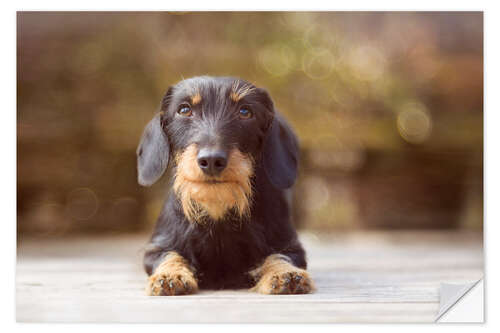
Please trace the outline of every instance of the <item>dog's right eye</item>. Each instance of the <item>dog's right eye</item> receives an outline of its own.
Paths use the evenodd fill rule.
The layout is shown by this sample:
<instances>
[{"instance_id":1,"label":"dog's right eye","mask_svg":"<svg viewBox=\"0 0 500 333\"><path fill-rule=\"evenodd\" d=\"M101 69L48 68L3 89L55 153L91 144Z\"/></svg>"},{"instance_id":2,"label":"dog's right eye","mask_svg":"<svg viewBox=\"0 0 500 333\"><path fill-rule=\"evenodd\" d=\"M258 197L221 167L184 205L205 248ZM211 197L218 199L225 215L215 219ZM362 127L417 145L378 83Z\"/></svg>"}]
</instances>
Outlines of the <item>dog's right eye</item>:
<instances>
[{"instance_id":1,"label":"dog's right eye","mask_svg":"<svg viewBox=\"0 0 500 333\"><path fill-rule=\"evenodd\" d=\"M181 104L178 109L177 113L182 116L189 117L192 115L192 111L189 105L185 104Z\"/></svg>"}]
</instances>

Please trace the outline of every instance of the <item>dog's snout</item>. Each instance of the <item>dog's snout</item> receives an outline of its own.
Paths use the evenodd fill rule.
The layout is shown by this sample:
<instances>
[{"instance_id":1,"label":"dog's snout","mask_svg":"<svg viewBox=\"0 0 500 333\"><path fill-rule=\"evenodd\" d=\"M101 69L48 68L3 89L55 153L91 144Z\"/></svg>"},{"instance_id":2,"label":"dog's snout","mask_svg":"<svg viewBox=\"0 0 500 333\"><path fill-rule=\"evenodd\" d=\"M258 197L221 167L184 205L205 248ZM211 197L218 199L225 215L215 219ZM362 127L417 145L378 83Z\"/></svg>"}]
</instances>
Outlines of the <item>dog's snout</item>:
<instances>
[{"instance_id":1,"label":"dog's snout","mask_svg":"<svg viewBox=\"0 0 500 333\"><path fill-rule=\"evenodd\" d=\"M219 174L226 168L227 164L227 153L221 150L201 149L198 154L197 159L198 164L201 170L206 174L210 176L215 176Z\"/></svg>"}]
</instances>

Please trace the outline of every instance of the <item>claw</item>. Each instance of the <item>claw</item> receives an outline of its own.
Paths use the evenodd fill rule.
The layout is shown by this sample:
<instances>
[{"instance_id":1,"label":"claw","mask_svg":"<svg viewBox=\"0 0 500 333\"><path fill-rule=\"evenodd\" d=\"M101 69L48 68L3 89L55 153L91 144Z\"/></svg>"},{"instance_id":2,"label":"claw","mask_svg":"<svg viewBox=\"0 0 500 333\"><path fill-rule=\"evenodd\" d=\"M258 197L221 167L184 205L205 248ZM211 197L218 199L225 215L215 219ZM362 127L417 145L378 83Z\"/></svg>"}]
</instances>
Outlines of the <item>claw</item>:
<instances>
[{"instance_id":1,"label":"claw","mask_svg":"<svg viewBox=\"0 0 500 333\"><path fill-rule=\"evenodd\" d=\"M169 287L171 288L175 287L174 286L173 280L170 280L169 283Z\"/></svg>"},{"instance_id":2,"label":"claw","mask_svg":"<svg viewBox=\"0 0 500 333\"><path fill-rule=\"evenodd\" d=\"M164 279L160 279L159 282L161 284L159 285L163 287L165 280Z\"/></svg>"},{"instance_id":3,"label":"claw","mask_svg":"<svg viewBox=\"0 0 500 333\"><path fill-rule=\"evenodd\" d=\"M279 290L276 292L279 294L289 294L290 292L289 285L285 284L283 284Z\"/></svg>"},{"instance_id":4,"label":"claw","mask_svg":"<svg viewBox=\"0 0 500 333\"><path fill-rule=\"evenodd\" d=\"M185 288L183 288L183 285L177 284L175 286L175 291L174 289L175 295L181 295L185 293Z\"/></svg>"},{"instance_id":5,"label":"claw","mask_svg":"<svg viewBox=\"0 0 500 333\"><path fill-rule=\"evenodd\" d=\"M303 277L300 275L296 275L294 278L294 279L296 282L300 282L301 281Z\"/></svg>"},{"instance_id":6,"label":"claw","mask_svg":"<svg viewBox=\"0 0 500 333\"><path fill-rule=\"evenodd\" d=\"M305 291L303 287L299 285L298 285L296 289L295 288L295 293L300 294L306 293L305 292Z\"/></svg>"}]
</instances>

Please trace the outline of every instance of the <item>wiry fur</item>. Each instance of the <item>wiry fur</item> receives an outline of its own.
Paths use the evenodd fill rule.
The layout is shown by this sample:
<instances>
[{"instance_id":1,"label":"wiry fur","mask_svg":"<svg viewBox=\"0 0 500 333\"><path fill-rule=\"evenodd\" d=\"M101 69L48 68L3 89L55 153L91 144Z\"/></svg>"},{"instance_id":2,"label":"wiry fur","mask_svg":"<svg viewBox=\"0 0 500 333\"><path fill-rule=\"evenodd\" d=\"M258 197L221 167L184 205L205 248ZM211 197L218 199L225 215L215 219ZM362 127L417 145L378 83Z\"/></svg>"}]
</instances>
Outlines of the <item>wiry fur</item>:
<instances>
[{"instance_id":1,"label":"wiry fur","mask_svg":"<svg viewBox=\"0 0 500 333\"><path fill-rule=\"evenodd\" d=\"M236 80L233 84L231 90L230 97L233 101L237 102L250 93L256 88L246 83L242 83L240 80Z\"/></svg>"},{"instance_id":2,"label":"wiry fur","mask_svg":"<svg viewBox=\"0 0 500 333\"><path fill-rule=\"evenodd\" d=\"M244 155L237 149L233 148L230 153L227 167L219 177L208 177L202 172L197 164L197 154L198 150L196 145L192 144L176 157L176 167L175 178L173 188L180 200L185 216L192 222L197 222L204 221L204 217L209 217L215 221L220 220L231 208L241 218L249 213L251 196L252 195L251 178L253 174L253 165L250 157Z\"/></svg>"},{"instance_id":3,"label":"wiry fur","mask_svg":"<svg viewBox=\"0 0 500 333\"><path fill-rule=\"evenodd\" d=\"M296 179L298 166L298 141L292 129L278 113L268 93L246 81L229 77L210 77L204 76L184 80L169 88L162 100L160 112L147 125L138 148L138 181L147 187L157 181L164 173L174 175L173 184L156 224L144 257L144 268L150 277L147 291L149 295L173 295L193 293L198 289L251 288L258 292L271 294L282 293L306 293L313 289L312 281L305 270L307 265L304 251L291 222L289 189ZM202 171L200 153L209 151L224 157L223 169ZM188 115L179 113L180 107L191 107ZM251 111L251 117L241 117L242 108Z\"/></svg>"}]
</instances>

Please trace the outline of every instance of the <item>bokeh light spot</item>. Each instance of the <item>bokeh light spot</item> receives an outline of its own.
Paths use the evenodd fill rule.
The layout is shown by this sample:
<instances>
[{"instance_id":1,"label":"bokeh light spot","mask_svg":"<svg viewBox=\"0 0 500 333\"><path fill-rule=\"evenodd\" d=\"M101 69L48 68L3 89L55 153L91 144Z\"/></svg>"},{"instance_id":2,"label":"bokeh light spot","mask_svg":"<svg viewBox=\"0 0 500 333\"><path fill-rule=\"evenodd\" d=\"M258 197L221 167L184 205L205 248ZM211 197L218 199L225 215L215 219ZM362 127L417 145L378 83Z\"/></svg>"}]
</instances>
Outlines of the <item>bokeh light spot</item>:
<instances>
[{"instance_id":1,"label":"bokeh light spot","mask_svg":"<svg viewBox=\"0 0 500 333\"><path fill-rule=\"evenodd\" d=\"M322 80L328 78L332 72L334 68L335 63L335 59L332 53L328 49L316 48L308 51L304 56L302 64L304 73L310 78L314 80Z\"/></svg>"},{"instance_id":2,"label":"bokeh light spot","mask_svg":"<svg viewBox=\"0 0 500 333\"><path fill-rule=\"evenodd\" d=\"M405 104L399 113L397 119L398 130L402 138L408 142L417 144L425 141L430 136L432 128L432 119L430 114L422 103L411 102L406 104Z\"/></svg>"},{"instance_id":3,"label":"bokeh light spot","mask_svg":"<svg viewBox=\"0 0 500 333\"><path fill-rule=\"evenodd\" d=\"M353 76L362 81L374 81L380 78L385 74L387 65L386 58L380 49L372 46L363 45L363 46L354 47L349 53L347 58L351 68Z\"/></svg>"},{"instance_id":4,"label":"bokeh light spot","mask_svg":"<svg viewBox=\"0 0 500 333\"><path fill-rule=\"evenodd\" d=\"M261 67L267 72L273 76L283 76L289 73L294 66L295 62L295 56L293 52L287 45L281 44L274 44L270 46L265 48L259 52L258 57L258 62Z\"/></svg>"},{"instance_id":5,"label":"bokeh light spot","mask_svg":"<svg viewBox=\"0 0 500 333\"><path fill-rule=\"evenodd\" d=\"M89 188L77 188L70 192L67 198L66 210L69 215L73 218L80 220L87 220L94 216L97 211L98 207L98 199L96 194Z\"/></svg>"}]
</instances>

